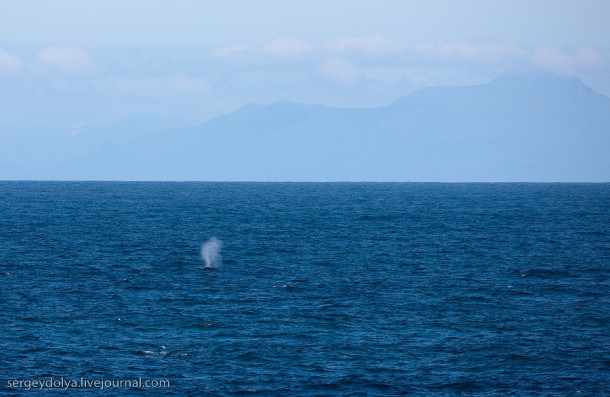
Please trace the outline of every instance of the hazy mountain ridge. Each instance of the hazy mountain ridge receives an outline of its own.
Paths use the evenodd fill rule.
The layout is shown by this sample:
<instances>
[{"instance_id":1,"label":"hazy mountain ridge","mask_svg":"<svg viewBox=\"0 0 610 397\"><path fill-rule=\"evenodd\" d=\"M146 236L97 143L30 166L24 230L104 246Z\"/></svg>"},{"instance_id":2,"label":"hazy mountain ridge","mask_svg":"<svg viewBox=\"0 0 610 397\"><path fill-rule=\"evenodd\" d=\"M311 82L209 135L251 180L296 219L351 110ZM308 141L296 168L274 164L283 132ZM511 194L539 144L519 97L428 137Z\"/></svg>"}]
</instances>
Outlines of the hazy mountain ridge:
<instances>
[{"instance_id":1,"label":"hazy mountain ridge","mask_svg":"<svg viewBox=\"0 0 610 397\"><path fill-rule=\"evenodd\" d=\"M0 128L5 132L0 138L0 178L16 179L36 177L40 169L54 166L72 159L77 159L108 146L116 146L126 144L146 135L157 132L163 132L174 129L184 128L184 124L178 121L152 116L136 116L124 119L108 126L90 126L68 133L62 129L58 129L50 131L41 126L19 129L11 126Z\"/></svg>"},{"instance_id":2,"label":"hazy mountain ridge","mask_svg":"<svg viewBox=\"0 0 610 397\"><path fill-rule=\"evenodd\" d=\"M282 101L267 105L246 105L234 113L218 117L198 127L148 134L132 141L103 146L84 156L30 174L33 179L165 180L218 180L337 181L341 180L418 181L610 181L610 99L593 91L577 79L545 75L504 75L487 84L467 87L428 87L410 94L387 106L375 108L350 109L300 104Z\"/></svg>"}]
</instances>

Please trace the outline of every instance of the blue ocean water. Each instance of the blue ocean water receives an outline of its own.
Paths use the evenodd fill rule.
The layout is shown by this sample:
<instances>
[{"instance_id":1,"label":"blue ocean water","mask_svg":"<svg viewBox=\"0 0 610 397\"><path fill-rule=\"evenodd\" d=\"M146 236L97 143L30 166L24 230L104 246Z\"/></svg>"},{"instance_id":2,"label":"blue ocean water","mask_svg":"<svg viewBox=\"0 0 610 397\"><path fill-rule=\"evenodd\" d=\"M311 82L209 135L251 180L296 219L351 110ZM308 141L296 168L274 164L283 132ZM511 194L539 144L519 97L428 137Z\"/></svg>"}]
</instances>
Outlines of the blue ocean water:
<instances>
[{"instance_id":1,"label":"blue ocean water","mask_svg":"<svg viewBox=\"0 0 610 397\"><path fill-rule=\"evenodd\" d=\"M0 182L0 393L19 395L26 389L13 383L18 380L79 379L97 380L142 379L171 381L166 388L115 388L79 390L80 394L126 395L357 395L610 395L610 184L234 183ZM214 236L222 242L222 262L206 269L200 246ZM39 395L65 395L65 391L44 388Z\"/></svg>"}]
</instances>

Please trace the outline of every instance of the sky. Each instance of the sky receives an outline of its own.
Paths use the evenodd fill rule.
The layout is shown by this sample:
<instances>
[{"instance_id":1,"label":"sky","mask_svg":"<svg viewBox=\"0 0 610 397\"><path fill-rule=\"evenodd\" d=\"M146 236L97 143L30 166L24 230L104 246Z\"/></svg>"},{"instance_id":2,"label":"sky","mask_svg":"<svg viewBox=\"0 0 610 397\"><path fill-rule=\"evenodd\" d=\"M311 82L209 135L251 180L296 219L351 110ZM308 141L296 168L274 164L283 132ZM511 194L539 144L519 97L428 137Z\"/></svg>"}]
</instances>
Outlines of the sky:
<instances>
[{"instance_id":1,"label":"sky","mask_svg":"<svg viewBox=\"0 0 610 397\"><path fill-rule=\"evenodd\" d=\"M597 91L610 97L610 2L606 0L561 1L555 0L520 1L466 0L295 1L115 0L0 0L0 134L36 126L65 134L77 134L83 129L141 115L154 115L196 124L251 103L269 103L280 100L350 107L382 106L418 89L433 85L467 85L484 83L504 73L549 72L567 76L576 76Z\"/></svg>"}]
</instances>

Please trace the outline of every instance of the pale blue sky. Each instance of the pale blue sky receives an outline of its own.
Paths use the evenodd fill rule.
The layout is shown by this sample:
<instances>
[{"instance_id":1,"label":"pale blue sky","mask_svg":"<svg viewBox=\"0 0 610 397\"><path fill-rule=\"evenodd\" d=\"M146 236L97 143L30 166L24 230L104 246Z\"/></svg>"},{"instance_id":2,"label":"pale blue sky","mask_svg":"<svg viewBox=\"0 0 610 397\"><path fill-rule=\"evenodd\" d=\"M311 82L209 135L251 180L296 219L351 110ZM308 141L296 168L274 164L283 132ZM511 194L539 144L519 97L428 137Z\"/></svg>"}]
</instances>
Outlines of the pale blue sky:
<instances>
[{"instance_id":1,"label":"pale blue sky","mask_svg":"<svg viewBox=\"0 0 610 397\"><path fill-rule=\"evenodd\" d=\"M256 1L152 0L46 0L4 0L0 17L0 37L3 44L34 45L57 44L86 46L105 45L223 45L239 42L254 45L286 35L317 43L336 37L380 34L402 42L432 42L488 39L526 44L564 46L568 45L605 46L609 44L608 25L610 2L603 0L581 0L577 1L543 0L532 1L520 0L505 1L481 0L442 1L436 0L391 0L372 1L344 0L328 1L260 0Z\"/></svg>"},{"instance_id":2,"label":"pale blue sky","mask_svg":"<svg viewBox=\"0 0 610 397\"><path fill-rule=\"evenodd\" d=\"M0 94L2 123L20 126L32 124L54 126L74 134L84 126L115 121L132 115L151 114L197 122L253 102L266 103L282 99L339 106L371 106L387 104L414 90L429 85L463 85L483 83L505 72L544 71L579 77L598 91L610 96L610 0L560 1L556 0L516 1L465 0L461 1L303 1L88 0L2 1L0 16Z\"/></svg>"}]
</instances>

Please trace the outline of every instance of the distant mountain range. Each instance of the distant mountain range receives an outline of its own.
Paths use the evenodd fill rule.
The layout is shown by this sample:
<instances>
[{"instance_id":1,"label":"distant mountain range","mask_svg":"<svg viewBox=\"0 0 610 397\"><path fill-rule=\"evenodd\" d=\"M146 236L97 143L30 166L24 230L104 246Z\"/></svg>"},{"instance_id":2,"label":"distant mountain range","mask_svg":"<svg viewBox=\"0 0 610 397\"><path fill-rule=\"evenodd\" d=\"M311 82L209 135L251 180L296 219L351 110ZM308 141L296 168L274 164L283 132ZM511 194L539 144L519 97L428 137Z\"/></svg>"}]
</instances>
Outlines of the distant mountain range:
<instances>
[{"instance_id":1,"label":"distant mountain range","mask_svg":"<svg viewBox=\"0 0 610 397\"><path fill-rule=\"evenodd\" d=\"M610 181L610 99L590 89L578 79L544 74L530 75L504 75L484 85L462 87L428 87L410 94L387 106L373 108L351 109L301 104L282 101L268 105L247 105L232 114L221 116L194 128L151 129L149 134L137 134L131 139L104 139L97 134L92 145L84 136L73 153L80 155L53 165L27 171L15 166L0 170L0 179L123 180L295 181Z\"/></svg>"}]
</instances>

